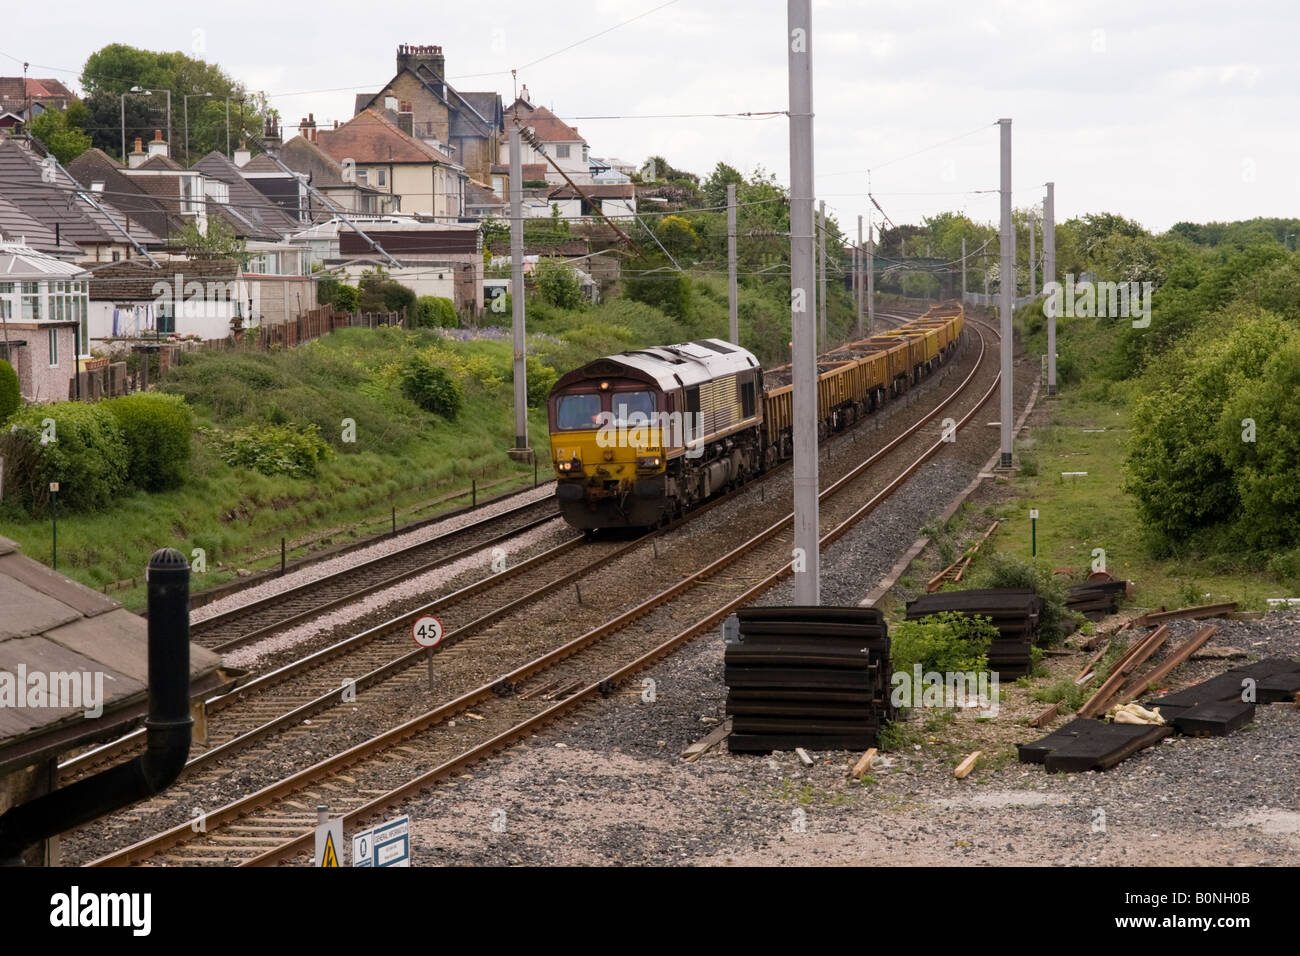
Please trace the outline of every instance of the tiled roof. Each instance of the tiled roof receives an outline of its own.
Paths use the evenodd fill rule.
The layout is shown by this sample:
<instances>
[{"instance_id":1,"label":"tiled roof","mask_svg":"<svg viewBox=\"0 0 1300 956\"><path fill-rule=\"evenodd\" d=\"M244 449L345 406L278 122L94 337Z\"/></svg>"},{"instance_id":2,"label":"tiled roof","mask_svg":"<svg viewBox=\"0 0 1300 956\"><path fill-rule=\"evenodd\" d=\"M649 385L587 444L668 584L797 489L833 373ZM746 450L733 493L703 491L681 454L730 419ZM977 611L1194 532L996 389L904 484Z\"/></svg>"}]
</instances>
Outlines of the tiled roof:
<instances>
[{"instance_id":1,"label":"tiled roof","mask_svg":"<svg viewBox=\"0 0 1300 956\"><path fill-rule=\"evenodd\" d=\"M76 244L66 237L61 235L57 238L53 229L48 227L24 213L21 209L0 195L0 239L7 241L21 240L27 245L37 250L51 253L78 254L82 251Z\"/></svg>"},{"instance_id":2,"label":"tiled roof","mask_svg":"<svg viewBox=\"0 0 1300 956\"><path fill-rule=\"evenodd\" d=\"M301 229L301 223L250 185L235 165L220 152L212 151L191 166L209 178L226 183L229 188L229 204L219 204L209 200L208 207L210 212L214 209L226 220L240 237L280 240L286 235Z\"/></svg>"},{"instance_id":3,"label":"tiled roof","mask_svg":"<svg viewBox=\"0 0 1300 956\"><path fill-rule=\"evenodd\" d=\"M126 218L106 199L96 201L106 208L106 214L101 212L74 192L85 188L63 172L56 172L54 182L44 182L40 158L14 140L0 136L0 193L28 215L52 229L59 222L62 235L83 246L88 243L124 243L126 239L113 223L126 227ZM143 244L160 244L163 240L138 221L131 220L130 235Z\"/></svg>"},{"instance_id":4,"label":"tiled roof","mask_svg":"<svg viewBox=\"0 0 1300 956\"><path fill-rule=\"evenodd\" d=\"M89 190L95 182L103 182L103 199L134 221L138 221L160 238L165 238L180 231L185 223L179 213L179 193L174 184L174 177L133 177L124 172L120 164L97 148L90 148L68 163L68 172ZM168 179L174 185L164 193L172 202L164 203L142 185L147 181L154 184L159 190Z\"/></svg>"},{"instance_id":5,"label":"tiled roof","mask_svg":"<svg viewBox=\"0 0 1300 956\"><path fill-rule=\"evenodd\" d=\"M74 98L74 94L62 83L55 79L27 78L25 91L23 77L0 77L0 98L22 100L26 98Z\"/></svg>"},{"instance_id":6,"label":"tiled roof","mask_svg":"<svg viewBox=\"0 0 1300 956\"><path fill-rule=\"evenodd\" d=\"M593 184L580 186L581 194L589 198L635 198L635 186L629 182L625 184ZM547 197L551 199L564 199L579 198L580 192L567 184L563 184L550 191Z\"/></svg>"},{"instance_id":7,"label":"tiled roof","mask_svg":"<svg viewBox=\"0 0 1300 956\"><path fill-rule=\"evenodd\" d=\"M91 300L124 302L153 301L157 298L153 285L161 281L172 285L179 276L182 284L190 280L217 280L230 281L240 277L240 269L233 260L196 258L166 261L157 269L140 260L106 263L93 269L93 277L89 282L89 296Z\"/></svg>"},{"instance_id":8,"label":"tiled roof","mask_svg":"<svg viewBox=\"0 0 1300 956\"><path fill-rule=\"evenodd\" d=\"M317 145L338 163L350 158L359 164L392 163L425 164L435 163L449 165L452 160L432 147L410 136L373 109L367 109L335 130L319 130Z\"/></svg>"},{"instance_id":9,"label":"tiled roof","mask_svg":"<svg viewBox=\"0 0 1300 956\"><path fill-rule=\"evenodd\" d=\"M6 611L0 619L0 669L16 676L22 668L30 676L37 673L103 674L97 686L102 696L103 714L92 718L85 713L94 700L83 706L0 707L0 774L50 757L77 744L121 732L121 722L130 712L142 716L148 685L147 621L121 607L115 601L20 554L15 542L0 536L0 604ZM190 644L191 692L218 682L219 657L204 648Z\"/></svg>"},{"instance_id":10,"label":"tiled roof","mask_svg":"<svg viewBox=\"0 0 1300 956\"><path fill-rule=\"evenodd\" d=\"M180 164L168 156L158 154L148 158L137 168L147 170L158 170L181 171L185 168Z\"/></svg>"},{"instance_id":11,"label":"tiled roof","mask_svg":"<svg viewBox=\"0 0 1300 956\"><path fill-rule=\"evenodd\" d=\"M570 126L545 107L536 107L532 113L525 118L521 116L521 122L528 127L532 127L537 137L544 142L585 142L584 138L580 135L576 127Z\"/></svg>"}]
</instances>

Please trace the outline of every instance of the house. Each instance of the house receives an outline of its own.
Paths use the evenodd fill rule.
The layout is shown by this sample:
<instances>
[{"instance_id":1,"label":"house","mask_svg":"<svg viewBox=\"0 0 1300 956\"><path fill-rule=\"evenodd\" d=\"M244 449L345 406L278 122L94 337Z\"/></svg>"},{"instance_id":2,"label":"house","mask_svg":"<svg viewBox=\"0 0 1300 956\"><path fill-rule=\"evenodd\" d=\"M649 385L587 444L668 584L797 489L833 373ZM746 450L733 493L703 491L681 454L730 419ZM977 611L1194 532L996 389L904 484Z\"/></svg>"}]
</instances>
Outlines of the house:
<instances>
[{"instance_id":1,"label":"house","mask_svg":"<svg viewBox=\"0 0 1300 956\"><path fill-rule=\"evenodd\" d=\"M570 126L545 107L536 106L518 116L520 125L529 131L537 146L532 145L525 138L521 143L523 164L544 164L546 182L559 185L565 182L565 174L573 183L580 184L592 183L592 176L588 144L575 127ZM508 132L502 132L503 163L508 166L510 161ZM513 112L506 115L507 128L514 123ZM556 165L564 171L563 175L555 169Z\"/></svg>"},{"instance_id":2,"label":"house","mask_svg":"<svg viewBox=\"0 0 1300 956\"><path fill-rule=\"evenodd\" d=\"M65 400L69 397L69 387L78 369L78 356L88 354L85 337L88 308L87 272L78 265L32 248L23 242L0 242L0 355L17 371L22 397L29 402Z\"/></svg>"},{"instance_id":3,"label":"house","mask_svg":"<svg viewBox=\"0 0 1300 956\"><path fill-rule=\"evenodd\" d=\"M127 174L121 164L98 148L90 148L68 163L68 172L94 195L111 204L114 208L147 228L163 240L181 234L187 221L179 201L168 203L146 191L141 184L141 180Z\"/></svg>"},{"instance_id":4,"label":"house","mask_svg":"<svg viewBox=\"0 0 1300 956\"><path fill-rule=\"evenodd\" d=\"M12 117L11 122L0 122L0 126L25 125L41 113L51 109L65 111L76 96L59 80L18 77L0 77L0 116Z\"/></svg>"},{"instance_id":5,"label":"house","mask_svg":"<svg viewBox=\"0 0 1300 956\"><path fill-rule=\"evenodd\" d=\"M359 116L370 109L390 111L407 134L445 153L464 170L467 176L484 185L488 184L492 165L500 161L499 137L504 128L504 115L500 95L494 92L460 92L446 81L444 53L441 46L404 44L397 47L395 75L378 93L356 95L355 114ZM413 211L409 205L403 211Z\"/></svg>"},{"instance_id":6,"label":"house","mask_svg":"<svg viewBox=\"0 0 1300 956\"><path fill-rule=\"evenodd\" d=\"M123 340L194 336L204 339L223 339L231 335L233 318L242 327L260 302L252 301L260 290L246 283L238 262L225 258L164 259L157 268L142 259L105 264L95 270L88 284L89 311L88 330L90 342L100 344Z\"/></svg>"},{"instance_id":7,"label":"house","mask_svg":"<svg viewBox=\"0 0 1300 956\"><path fill-rule=\"evenodd\" d=\"M387 216L353 221L364 233L398 261L397 267L371 249L367 241L340 219L316 225L292 238L311 248L312 260L349 283L356 284L364 274L381 268L390 277L411 289L419 296L437 296L451 299L460 311L476 315L483 307L483 260L480 233L477 223L453 223L431 222L407 216Z\"/></svg>"},{"instance_id":8,"label":"house","mask_svg":"<svg viewBox=\"0 0 1300 956\"><path fill-rule=\"evenodd\" d=\"M595 216L598 212L609 218L630 218L636 215L637 203L634 184L597 184L585 185L577 189L566 184L552 189L548 194L548 201L559 208L561 218L569 219Z\"/></svg>"},{"instance_id":9,"label":"house","mask_svg":"<svg viewBox=\"0 0 1300 956\"><path fill-rule=\"evenodd\" d=\"M489 189L471 181L466 184L465 207L466 217L481 219L509 217L509 202Z\"/></svg>"},{"instance_id":10,"label":"house","mask_svg":"<svg viewBox=\"0 0 1300 956\"><path fill-rule=\"evenodd\" d=\"M317 146L314 117L310 116L302 120L300 135L284 143L277 152L276 159L294 172L290 175L270 156L261 154L239 167L240 174L261 194L277 204L302 224L310 223L339 211L351 215L377 215L389 212L396 199L391 193L357 181L356 176L349 176L342 165ZM321 202L307 189L308 184L324 196L333 206Z\"/></svg>"},{"instance_id":11,"label":"house","mask_svg":"<svg viewBox=\"0 0 1300 956\"><path fill-rule=\"evenodd\" d=\"M25 141L9 136L0 136L0 195L27 216L54 232L58 241L70 240L82 251L80 263L110 262L141 255L141 250L162 245L164 240L138 221L114 208L108 199L97 199L92 192L59 168L53 159L40 155Z\"/></svg>"},{"instance_id":12,"label":"house","mask_svg":"<svg viewBox=\"0 0 1300 956\"><path fill-rule=\"evenodd\" d=\"M0 195L0 240L15 240L32 248L59 258L74 260L81 258L84 254L80 247L25 213L17 206Z\"/></svg>"},{"instance_id":13,"label":"house","mask_svg":"<svg viewBox=\"0 0 1300 956\"><path fill-rule=\"evenodd\" d=\"M449 154L406 132L378 109L369 108L335 129L317 131L317 146L345 169L345 175L394 197L393 212L427 215L440 220L455 221L464 216L464 187L466 172Z\"/></svg>"},{"instance_id":14,"label":"house","mask_svg":"<svg viewBox=\"0 0 1300 956\"><path fill-rule=\"evenodd\" d=\"M591 182L599 184L625 184L631 182L631 174L626 171L630 166L619 159L610 160L591 156L590 161ZM620 166L614 166L616 162Z\"/></svg>"},{"instance_id":15,"label":"house","mask_svg":"<svg viewBox=\"0 0 1300 956\"><path fill-rule=\"evenodd\" d=\"M254 242L282 242L286 236L301 230L301 223L295 215L257 190L243 174L242 169L220 152L212 151L193 164L191 170L203 174L207 212L218 214L237 237Z\"/></svg>"}]
</instances>

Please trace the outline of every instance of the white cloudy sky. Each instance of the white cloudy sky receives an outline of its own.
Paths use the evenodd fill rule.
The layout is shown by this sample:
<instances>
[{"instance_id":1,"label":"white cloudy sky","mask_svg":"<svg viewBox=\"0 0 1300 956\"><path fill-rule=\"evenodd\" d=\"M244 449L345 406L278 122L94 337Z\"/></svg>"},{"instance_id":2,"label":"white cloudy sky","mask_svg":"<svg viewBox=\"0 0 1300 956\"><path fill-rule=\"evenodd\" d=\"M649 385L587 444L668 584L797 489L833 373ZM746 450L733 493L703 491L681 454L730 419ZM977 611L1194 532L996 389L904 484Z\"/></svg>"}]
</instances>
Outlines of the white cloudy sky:
<instances>
[{"instance_id":1,"label":"white cloudy sky","mask_svg":"<svg viewBox=\"0 0 1300 956\"><path fill-rule=\"evenodd\" d=\"M866 211L867 172L884 211L898 223L947 209L963 209L977 219L996 219L998 175L997 117L1013 117L1016 206L1039 202L1042 182L1055 180L1059 218L1100 210L1122 213L1158 230L1182 219L1201 221L1300 214L1297 36L1300 14L1290 0L1047 0L813 0L817 191L845 223ZM465 90L494 89L511 99L511 67L539 101L579 126L595 153L639 162L652 153L704 174L720 159L747 171L760 164L788 182L787 119L596 119L588 117L782 110L787 104L785 5L777 0L678 0L657 11L663 0L492 0L486 3L392 0L371 7L359 2L138 0L128 5L66 0L45 8L27 3L8 13L0 48L0 74L18 75L22 58L32 62L31 75L75 79L87 54L109 42L192 53L217 62L252 89L264 89L289 124L311 111L320 123L351 117L353 91L373 91L390 78L398 43L442 44L451 83ZM566 51L568 46L652 9L650 14Z\"/></svg>"}]
</instances>

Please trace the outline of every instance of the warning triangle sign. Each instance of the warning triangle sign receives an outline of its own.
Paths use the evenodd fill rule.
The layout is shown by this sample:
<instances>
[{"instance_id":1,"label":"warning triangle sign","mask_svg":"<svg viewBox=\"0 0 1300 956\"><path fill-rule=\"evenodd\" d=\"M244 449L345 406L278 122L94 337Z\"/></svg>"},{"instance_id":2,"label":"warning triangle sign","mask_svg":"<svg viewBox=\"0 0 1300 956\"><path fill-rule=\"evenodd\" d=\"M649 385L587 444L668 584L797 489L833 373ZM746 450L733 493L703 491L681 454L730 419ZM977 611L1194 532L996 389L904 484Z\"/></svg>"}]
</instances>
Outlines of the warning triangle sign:
<instances>
[{"instance_id":1,"label":"warning triangle sign","mask_svg":"<svg viewBox=\"0 0 1300 956\"><path fill-rule=\"evenodd\" d=\"M336 868L340 866L336 850L334 845L333 834L329 833L327 835L320 866L325 867L334 867Z\"/></svg>"}]
</instances>

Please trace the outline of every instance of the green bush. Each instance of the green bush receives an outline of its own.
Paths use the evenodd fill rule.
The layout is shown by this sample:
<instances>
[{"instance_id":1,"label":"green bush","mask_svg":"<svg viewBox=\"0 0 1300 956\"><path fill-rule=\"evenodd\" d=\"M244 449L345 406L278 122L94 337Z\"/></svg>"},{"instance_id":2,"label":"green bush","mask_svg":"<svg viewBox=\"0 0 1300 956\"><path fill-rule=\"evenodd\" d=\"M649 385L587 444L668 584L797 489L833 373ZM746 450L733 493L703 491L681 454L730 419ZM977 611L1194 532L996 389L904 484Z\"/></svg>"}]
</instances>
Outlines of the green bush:
<instances>
[{"instance_id":1,"label":"green bush","mask_svg":"<svg viewBox=\"0 0 1300 956\"><path fill-rule=\"evenodd\" d=\"M543 407L546 403L552 389L559 377L557 371L531 355L526 357L526 378L527 402L529 407Z\"/></svg>"},{"instance_id":2,"label":"green bush","mask_svg":"<svg viewBox=\"0 0 1300 956\"><path fill-rule=\"evenodd\" d=\"M183 399L175 395L143 392L107 400L103 404L116 418L128 452L127 479L144 490L152 491L178 487L184 482L190 461L193 424L192 412Z\"/></svg>"},{"instance_id":3,"label":"green bush","mask_svg":"<svg viewBox=\"0 0 1300 956\"><path fill-rule=\"evenodd\" d=\"M0 423L4 422L7 418L21 407L22 403L19 381L16 373L12 367L6 360L0 359Z\"/></svg>"},{"instance_id":4,"label":"green bush","mask_svg":"<svg viewBox=\"0 0 1300 956\"><path fill-rule=\"evenodd\" d=\"M295 428L289 425L254 424L229 432L212 431L207 433L222 460L235 467L246 467L268 476L282 474L298 478L315 477L318 473L319 463L332 456L332 450L321 436L318 426L311 424Z\"/></svg>"},{"instance_id":5,"label":"green bush","mask_svg":"<svg viewBox=\"0 0 1300 956\"><path fill-rule=\"evenodd\" d=\"M449 420L455 419L460 409L463 397L459 386L446 370L419 355L412 355L401 368L400 379L402 393L417 405L425 410L439 415Z\"/></svg>"},{"instance_id":6,"label":"green bush","mask_svg":"<svg viewBox=\"0 0 1300 956\"><path fill-rule=\"evenodd\" d=\"M573 268L554 258L541 258L531 274L532 281L543 301L554 306L565 309L578 309L583 303L581 280Z\"/></svg>"},{"instance_id":7,"label":"green bush","mask_svg":"<svg viewBox=\"0 0 1300 956\"><path fill-rule=\"evenodd\" d=\"M1006 552L994 552L989 555L985 564L973 583L976 588L1027 588L1033 590L1041 600L1039 620L1039 644L1050 644L1058 642L1072 632L1077 622L1076 614L1066 609L1066 585L1063 580L1045 567L1041 567Z\"/></svg>"},{"instance_id":8,"label":"green bush","mask_svg":"<svg viewBox=\"0 0 1300 956\"><path fill-rule=\"evenodd\" d=\"M415 308L416 324L421 327L439 327L454 328L458 326L459 320L454 303L449 298L433 296L422 296L417 299Z\"/></svg>"},{"instance_id":9,"label":"green bush","mask_svg":"<svg viewBox=\"0 0 1300 956\"><path fill-rule=\"evenodd\" d=\"M350 314L358 311L360 298L360 292L358 287L340 284L333 292L332 303L336 309Z\"/></svg>"},{"instance_id":10,"label":"green bush","mask_svg":"<svg viewBox=\"0 0 1300 956\"><path fill-rule=\"evenodd\" d=\"M60 482L59 502L70 510L92 511L107 507L122 490L126 482L128 454L117 420L102 404L63 402L28 407L15 414L10 421L11 430L0 434L0 454L6 458L6 497L13 495L34 517L44 515L49 503L49 483Z\"/></svg>"},{"instance_id":11,"label":"green bush","mask_svg":"<svg viewBox=\"0 0 1300 956\"><path fill-rule=\"evenodd\" d=\"M655 271L641 274L625 273L624 290L627 297L658 309L677 320L686 318L691 302L691 281L685 274L668 271Z\"/></svg>"},{"instance_id":12,"label":"green bush","mask_svg":"<svg viewBox=\"0 0 1300 956\"><path fill-rule=\"evenodd\" d=\"M992 640L998 636L997 628L984 616L969 616L956 612L945 612L917 620L905 621L890 627L890 667L893 673L913 674L915 665L920 664L923 672L980 672L988 669L987 651Z\"/></svg>"}]
</instances>

